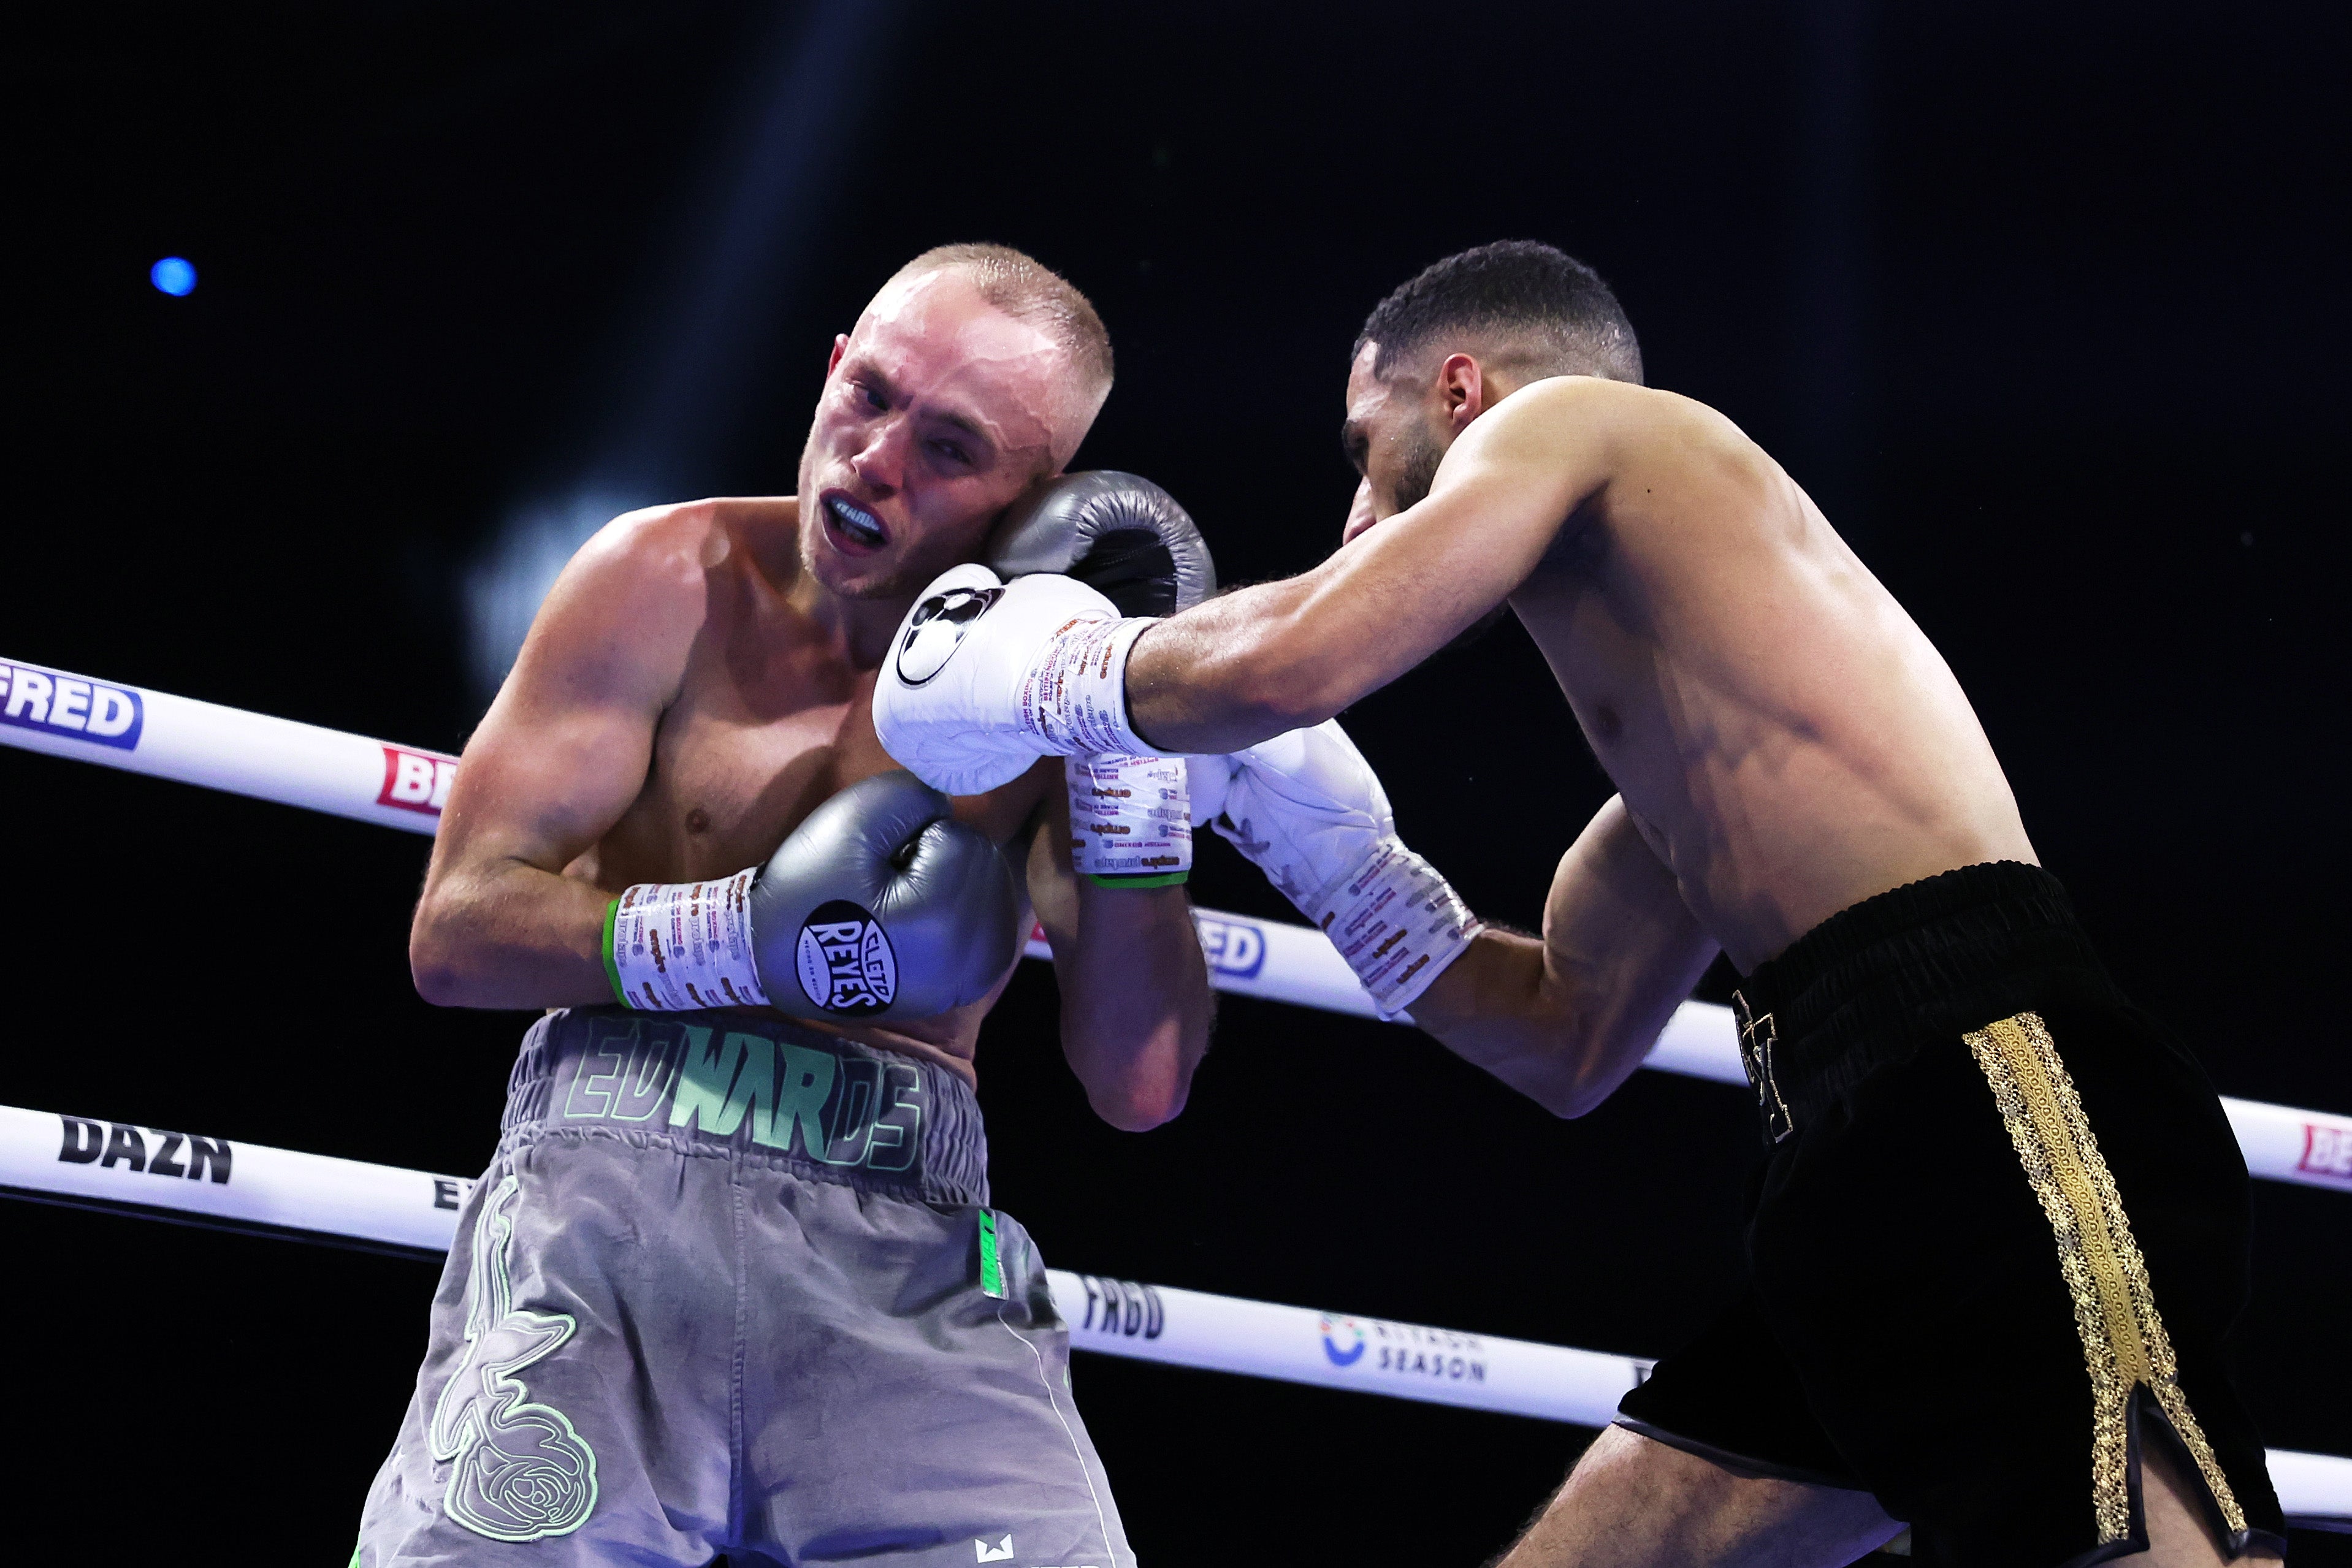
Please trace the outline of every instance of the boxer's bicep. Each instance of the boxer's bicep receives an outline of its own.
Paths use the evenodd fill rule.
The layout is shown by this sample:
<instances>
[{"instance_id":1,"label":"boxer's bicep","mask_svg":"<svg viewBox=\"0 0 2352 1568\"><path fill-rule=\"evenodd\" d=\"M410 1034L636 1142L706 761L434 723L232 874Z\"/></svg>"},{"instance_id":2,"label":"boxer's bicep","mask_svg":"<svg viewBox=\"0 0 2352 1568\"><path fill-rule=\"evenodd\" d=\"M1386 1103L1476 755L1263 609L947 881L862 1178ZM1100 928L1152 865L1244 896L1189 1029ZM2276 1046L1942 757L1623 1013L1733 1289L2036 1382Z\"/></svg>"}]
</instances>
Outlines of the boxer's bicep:
<instances>
[{"instance_id":1,"label":"boxer's bicep","mask_svg":"<svg viewBox=\"0 0 2352 1568\"><path fill-rule=\"evenodd\" d=\"M411 929L408 956L420 994L438 1005L502 1007L576 1005L609 996L602 962L603 890L562 872L608 831L644 788L659 716L677 688L700 616L700 581L677 570L676 550L648 549L662 540L630 537L624 522L583 549L549 594L514 668L461 758Z\"/></svg>"},{"instance_id":2,"label":"boxer's bicep","mask_svg":"<svg viewBox=\"0 0 2352 1568\"><path fill-rule=\"evenodd\" d=\"M1428 497L1361 533L1318 568L1297 578L1238 591L1150 630L1137 643L1127 669L1129 717L1139 733L1174 750L1231 750L1331 717L1420 664L1508 598L1535 570L1568 517L1606 481L1606 443L1596 436L1549 440L1532 419L1507 419L1509 402L1471 428L1448 454Z\"/></svg>"},{"instance_id":3,"label":"boxer's bicep","mask_svg":"<svg viewBox=\"0 0 2352 1568\"><path fill-rule=\"evenodd\" d=\"M435 862L513 861L557 873L607 832L644 788L660 716L677 691L701 612L701 582L685 579L660 552L598 541L583 551L551 590L507 680L465 750L445 815Z\"/></svg>"}]
</instances>

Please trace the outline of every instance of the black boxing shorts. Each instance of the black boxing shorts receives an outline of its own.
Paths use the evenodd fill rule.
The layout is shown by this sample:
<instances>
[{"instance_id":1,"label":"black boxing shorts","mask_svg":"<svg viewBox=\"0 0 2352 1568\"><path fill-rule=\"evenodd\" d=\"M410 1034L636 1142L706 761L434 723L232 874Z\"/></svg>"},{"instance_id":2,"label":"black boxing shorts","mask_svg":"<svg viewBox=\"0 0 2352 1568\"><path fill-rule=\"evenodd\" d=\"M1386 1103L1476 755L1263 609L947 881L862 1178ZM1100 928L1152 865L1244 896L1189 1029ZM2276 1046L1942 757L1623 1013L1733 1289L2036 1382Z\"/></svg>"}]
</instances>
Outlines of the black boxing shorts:
<instances>
[{"instance_id":1,"label":"black boxing shorts","mask_svg":"<svg viewBox=\"0 0 2352 1568\"><path fill-rule=\"evenodd\" d=\"M2249 1291L2250 1178L2217 1096L2186 1049L2120 995L2075 922L2064 888L2039 867L2004 862L1965 867L1871 898L1828 919L1742 983L1734 1008L1768 1149L1745 1239L1753 1282L1731 1308L1622 1401L1620 1425L1739 1471L1872 1492L1889 1515L1909 1523L1917 1561L1973 1568L2075 1568L2146 1549L2141 1458L2152 1443L2165 1448L2232 1554L2256 1545L2284 1552L2284 1529L2258 1435L2230 1372L2223 1342Z\"/></svg>"}]
</instances>

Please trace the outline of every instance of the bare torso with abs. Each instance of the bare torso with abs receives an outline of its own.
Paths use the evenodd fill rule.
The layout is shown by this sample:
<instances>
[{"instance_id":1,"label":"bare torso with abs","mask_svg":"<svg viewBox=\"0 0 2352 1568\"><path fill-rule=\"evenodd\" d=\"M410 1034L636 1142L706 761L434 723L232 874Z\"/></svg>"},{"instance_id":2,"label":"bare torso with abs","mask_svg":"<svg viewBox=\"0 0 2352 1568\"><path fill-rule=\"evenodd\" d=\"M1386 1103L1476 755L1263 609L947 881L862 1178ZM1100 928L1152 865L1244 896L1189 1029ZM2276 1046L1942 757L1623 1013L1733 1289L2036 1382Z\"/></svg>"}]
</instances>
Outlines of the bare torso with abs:
<instances>
[{"instance_id":1,"label":"bare torso with abs","mask_svg":"<svg viewBox=\"0 0 2352 1568\"><path fill-rule=\"evenodd\" d=\"M1173 750L1228 750L1329 716L1397 678L1505 601L1536 637L1590 745L1621 791L1586 827L1554 873L1541 939L1486 932L1412 1006L1414 1019L1451 1047L1565 1115L1589 1110L1629 1074L1718 947L1749 969L1835 912L1906 883L1968 863L2034 858L2011 791L1973 712L1942 658L1780 467L1719 413L1675 394L1580 376L1486 387L1422 498L1397 504L1419 413L1398 403L1413 393L1370 375L1370 348L1350 384L1350 424L1368 477L1342 549L1312 572L1234 593L1143 633L1125 670L1130 718L1139 734Z\"/></svg>"},{"instance_id":2,"label":"bare torso with abs","mask_svg":"<svg viewBox=\"0 0 2352 1568\"><path fill-rule=\"evenodd\" d=\"M1671 400L1677 440L1629 445L1627 462L1569 517L1510 602L1542 650L1585 735L1652 850L1672 872L1690 910L1743 970L1776 954L1829 915L1891 887L1964 863L2032 858L2011 790L1971 707L1941 656L1783 470L1720 416L1669 394L1612 387L1640 399ZM1559 420L1578 418L1566 398L1548 411L1540 385L1525 393Z\"/></svg>"}]
</instances>

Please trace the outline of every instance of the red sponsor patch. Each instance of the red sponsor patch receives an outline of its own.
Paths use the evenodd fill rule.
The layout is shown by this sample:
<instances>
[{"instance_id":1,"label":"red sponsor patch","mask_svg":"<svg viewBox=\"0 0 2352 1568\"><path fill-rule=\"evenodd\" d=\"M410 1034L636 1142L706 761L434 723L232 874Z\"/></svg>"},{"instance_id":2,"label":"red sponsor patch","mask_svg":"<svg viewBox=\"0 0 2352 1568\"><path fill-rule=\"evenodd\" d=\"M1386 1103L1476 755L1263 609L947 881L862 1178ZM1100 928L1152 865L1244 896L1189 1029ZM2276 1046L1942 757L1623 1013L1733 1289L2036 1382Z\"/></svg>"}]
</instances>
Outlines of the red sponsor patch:
<instances>
[{"instance_id":1,"label":"red sponsor patch","mask_svg":"<svg viewBox=\"0 0 2352 1568\"><path fill-rule=\"evenodd\" d=\"M457 758L383 744L384 776L377 804L437 817L441 814L457 764Z\"/></svg>"},{"instance_id":2,"label":"red sponsor patch","mask_svg":"<svg viewBox=\"0 0 2352 1568\"><path fill-rule=\"evenodd\" d=\"M2301 1172L2352 1181L2352 1127L2322 1124L2305 1123L2305 1148L2296 1168Z\"/></svg>"}]
</instances>

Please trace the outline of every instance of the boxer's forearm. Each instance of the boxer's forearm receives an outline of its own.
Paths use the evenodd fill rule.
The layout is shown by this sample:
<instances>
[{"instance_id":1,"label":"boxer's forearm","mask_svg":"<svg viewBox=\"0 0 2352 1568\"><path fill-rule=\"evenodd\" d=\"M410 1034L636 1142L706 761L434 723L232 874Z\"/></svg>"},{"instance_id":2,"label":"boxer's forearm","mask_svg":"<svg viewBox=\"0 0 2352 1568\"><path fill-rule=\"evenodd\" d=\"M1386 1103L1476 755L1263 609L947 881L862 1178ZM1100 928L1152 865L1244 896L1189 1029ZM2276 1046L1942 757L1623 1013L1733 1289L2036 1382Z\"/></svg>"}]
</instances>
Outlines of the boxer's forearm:
<instances>
[{"instance_id":1,"label":"boxer's forearm","mask_svg":"<svg viewBox=\"0 0 2352 1568\"><path fill-rule=\"evenodd\" d=\"M1122 1130L1145 1130L1171 1119L1183 1108L1193 1071L1206 1051L1213 1004L1199 942L1181 886L1141 890L1106 888L1080 879L1076 886L1076 930L1055 944L1055 964L1062 995L1062 1036L1065 1054L1098 1114Z\"/></svg>"},{"instance_id":2,"label":"boxer's forearm","mask_svg":"<svg viewBox=\"0 0 2352 1568\"><path fill-rule=\"evenodd\" d=\"M1640 1063L1718 950L1683 904L1675 877L1647 845L1621 799L1604 804L1559 863L1547 904L1543 939L1489 927L1412 1006L1414 1021L1458 1053L1565 1117L1580 1115L1604 1100Z\"/></svg>"},{"instance_id":3,"label":"boxer's forearm","mask_svg":"<svg viewBox=\"0 0 2352 1568\"><path fill-rule=\"evenodd\" d=\"M1244 589L1151 627L1137 641L1127 664L1126 695L1131 727L1164 754L1232 752L1332 716L1362 694L1366 672L1331 655L1328 642L1295 635L1305 621L1312 596L1304 578Z\"/></svg>"},{"instance_id":4,"label":"boxer's forearm","mask_svg":"<svg viewBox=\"0 0 2352 1568\"><path fill-rule=\"evenodd\" d=\"M604 965L604 924L610 895L586 883L520 862L504 860L436 874L421 899L413 922L409 950L412 976L421 997L436 1006L495 1009L532 1009L597 1004L613 1000L612 985Z\"/></svg>"},{"instance_id":5,"label":"boxer's forearm","mask_svg":"<svg viewBox=\"0 0 2352 1568\"><path fill-rule=\"evenodd\" d=\"M1413 1022L1456 1053L1564 1118L1581 1116L1607 1099L1643 1061L1700 969L1684 956L1655 964L1650 955L1631 954L1613 972L1565 975L1538 939L1489 926L1412 1005Z\"/></svg>"},{"instance_id":6,"label":"boxer's forearm","mask_svg":"<svg viewBox=\"0 0 2352 1568\"><path fill-rule=\"evenodd\" d=\"M1602 1101L1636 1065L1647 1045L1629 1050L1626 1042L1609 1038L1595 1006L1601 998L1580 993L1548 969L1541 943L1528 936L1490 927L1479 933L1470 946L1412 1005L1413 1022L1455 1053L1564 1118L1580 1115Z\"/></svg>"},{"instance_id":7,"label":"boxer's forearm","mask_svg":"<svg viewBox=\"0 0 2352 1568\"><path fill-rule=\"evenodd\" d=\"M1152 745L1171 752L1229 752L1328 718L1414 668L1502 603L1522 582L1558 533L1570 493L1591 479L1532 454L1488 451L1446 471L1446 480L1426 500L1372 529L1306 574L1224 595L1143 631L1127 656L1125 691L1129 727Z\"/></svg>"}]
</instances>

